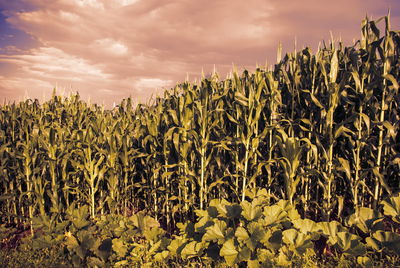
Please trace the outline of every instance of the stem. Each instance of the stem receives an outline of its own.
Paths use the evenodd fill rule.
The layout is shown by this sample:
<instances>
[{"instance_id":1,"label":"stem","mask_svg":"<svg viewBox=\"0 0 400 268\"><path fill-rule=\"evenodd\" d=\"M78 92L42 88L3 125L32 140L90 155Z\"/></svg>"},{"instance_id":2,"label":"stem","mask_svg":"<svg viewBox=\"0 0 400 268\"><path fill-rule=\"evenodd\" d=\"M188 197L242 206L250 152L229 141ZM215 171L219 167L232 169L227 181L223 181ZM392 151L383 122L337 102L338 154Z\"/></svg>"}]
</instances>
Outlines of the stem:
<instances>
[{"instance_id":1,"label":"stem","mask_svg":"<svg viewBox=\"0 0 400 268\"><path fill-rule=\"evenodd\" d=\"M382 127L379 131L378 149L377 162L377 166L378 172L380 171L382 155L383 139L383 129ZM383 84L383 88L381 104L380 119L381 124L384 120L385 116L385 109L384 111L385 105L385 99L387 83L386 84L386 79L384 79ZM375 180L375 186L374 195L373 206L374 210L377 207L379 199L380 186L380 182L378 177L376 177ZM388 73L387 72L386 68L386 64L384 64L384 74Z\"/></svg>"},{"instance_id":2,"label":"stem","mask_svg":"<svg viewBox=\"0 0 400 268\"><path fill-rule=\"evenodd\" d=\"M360 105L359 113L359 117L358 136L358 144L356 150L356 156L355 175L355 185L352 187L355 187L355 193L359 193L358 192L358 184L359 178L360 164L360 160L361 142L361 138L362 132L361 134L362 126L362 115L361 117L362 111L362 106ZM358 198L357 194L355 194L354 197L354 202L355 208L357 207L358 203Z\"/></svg>"},{"instance_id":3,"label":"stem","mask_svg":"<svg viewBox=\"0 0 400 268\"><path fill-rule=\"evenodd\" d=\"M236 144L236 151L237 153L235 155L235 163L239 163L239 154L238 156L239 149L240 149L238 144ZM239 194L239 178L240 177L236 176L235 187L235 191L236 189L237 194ZM236 125L236 138L239 138L239 125ZM236 119L238 123L239 121L239 113L237 109L236 111ZM239 174L238 165L236 165L236 172L237 176Z\"/></svg>"},{"instance_id":4,"label":"stem","mask_svg":"<svg viewBox=\"0 0 400 268\"><path fill-rule=\"evenodd\" d=\"M94 220L95 216L95 196L94 177L91 176L91 185L90 183L91 191L90 189L91 197L91 211L92 217Z\"/></svg>"},{"instance_id":5,"label":"stem","mask_svg":"<svg viewBox=\"0 0 400 268\"><path fill-rule=\"evenodd\" d=\"M331 198L331 192L332 176L332 167L333 155L333 151L332 124L333 118L332 119L330 122L329 133L330 146L329 147L329 152L328 171L328 191L327 195L328 195L327 199L328 205L328 209L327 213L328 217L328 222L330 218ZM332 116L333 117L333 113Z\"/></svg>"},{"instance_id":6,"label":"stem","mask_svg":"<svg viewBox=\"0 0 400 268\"><path fill-rule=\"evenodd\" d=\"M28 199L30 203L32 198L32 192L31 194L32 188L32 184L30 180L30 175L29 167L27 164L26 169L26 177L27 181ZM32 218L33 220L33 208L31 203L28 208L30 223L31 236L33 237L34 233L33 226Z\"/></svg>"},{"instance_id":7,"label":"stem","mask_svg":"<svg viewBox=\"0 0 400 268\"><path fill-rule=\"evenodd\" d=\"M188 193L187 189L188 190L186 178L187 174L186 169L187 171L187 164L185 160L184 165L184 207L186 212L188 209Z\"/></svg>"},{"instance_id":8,"label":"stem","mask_svg":"<svg viewBox=\"0 0 400 268\"><path fill-rule=\"evenodd\" d=\"M353 187L355 188L353 189L354 195L354 207L355 209L358 205L358 184L359 180L360 162L361 141L362 135L362 118L363 108L362 103L360 103L359 112L358 132L357 141L355 170L355 181ZM364 85L364 79L361 79L360 89L360 93L363 93Z\"/></svg>"},{"instance_id":9,"label":"stem","mask_svg":"<svg viewBox=\"0 0 400 268\"><path fill-rule=\"evenodd\" d=\"M244 201L245 199L245 194L247 179L248 160L249 156L249 145L250 141L251 140L247 139L246 144L245 161L244 165L243 178L242 193L242 197L241 201Z\"/></svg>"},{"instance_id":10,"label":"stem","mask_svg":"<svg viewBox=\"0 0 400 268\"><path fill-rule=\"evenodd\" d=\"M203 209L204 195L204 182L205 164L204 158L205 156L205 150L203 146L202 145L201 152L201 172L200 189L200 207L201 211Z\"/></svg>"},{"instance_id":11,"label":"stem","mask_svg":"<svg viewBox=\"0 0 400 268\"><path fill-rule=\"evenodd\" d=\"M124 203L124 214L125 218L127 216L127 212L128 208L127 209L128 203L127 205L128 193L128 177L127 168L125 165L124 170L125 168L124 177L124 190L125 194Z\"/></svg>"},{"instance_id":12,"label":"stem","mask_svg":"<svg viewBox=\"0 0 400 268\"><path fill-rule=\"evenodd\" d=\"M154 189L153 199L154 205L155 217L156 221L158 217L157 213L158 211L158 207L157 194L156 189L157 191L157 180L158 174L157 174L158 172L153 175L153 185Z\"/></svg>"},{"instance_id":13,"label":"stem","mask_svg":"<svg viewBox=\"0 0 400 268\"><path fill-rule=\"evenodd\" d=\"M53 160L50 160L50 169L52 184L52 185L53 204L52 204L54 208L55 206L58 212L58 191L56 175L56 169ZM52 157L52 159L56 159L54 158Z\"/></svg>"},{"instance_id":14,"label":"stem","mask_svg":"<svg viewBox=\"0 0 400 268\"><path fill-rule=\"evenodd\" d=\"M169 212L169 192L170 190L169 185L169 181L168 176L165 177L166 195L166 200L165 204L166 208L166 221L168 232L169 230L170 217ZM165 171L167 174L168 170L167 166L168 164L167 159L166 157L165 164Z\"/></svg>"},{"instance_id":15,"label":"stem","mask_svg":"<svg viewBox=\"0 0 400 268\"><path fill-rule=\"evenodd\" d=\"M257 154L256 152L257 148L252 148L253 153L254 157L254 163L257 163L257 158L258 160ZM258 135L258 129L259 121L256 121L255 125L255 129L254 132L256 138ZM257 187L256 181L257 183L256 178L255 179L252 185L254 189L255 188Z\"/></svg>"}]
</instances>

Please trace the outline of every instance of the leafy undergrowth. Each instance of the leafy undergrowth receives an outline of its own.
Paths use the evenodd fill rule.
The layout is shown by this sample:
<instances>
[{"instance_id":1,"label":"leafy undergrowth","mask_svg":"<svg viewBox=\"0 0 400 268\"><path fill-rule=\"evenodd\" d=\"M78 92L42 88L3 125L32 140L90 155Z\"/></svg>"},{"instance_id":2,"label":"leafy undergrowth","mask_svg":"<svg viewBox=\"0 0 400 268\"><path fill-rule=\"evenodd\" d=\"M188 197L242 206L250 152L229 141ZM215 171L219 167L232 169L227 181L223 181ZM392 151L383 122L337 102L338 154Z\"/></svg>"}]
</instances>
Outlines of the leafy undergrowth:
<instances>
[{"instance_id":1,"label":"leafy undergrowth","mask_svg":"<svg viewBox=\"0 0 400 268\"><path fill-rule=\"evenodd\" d=\"M78 267L130 267L134 266L157 267L184 266L231 266L248 267L323 266L328 267L339 266L343 267L354 266L370 267L377 266L400 266L400 196L394 196L382 202L379 210L361 207L343 221L315 222L309 219L302 219L294 205L283 199L271 206L266 190L262 189L253 194L252 198L239 204L231 203L225 200L212 200L207 210L196 210L197 222L177 223L178 231L174 234L167 234L155 219L141 212L129 217L118 215L105 215L91 221L88 206L77 207L71 206L63 220L58 216L36 218L33 225L35 232L32 238L28 230L21 230L1 226L1 247L0 258L2 267L27 267L31 266L54 267L74 266Z\"/></svg>"}]
</instances>

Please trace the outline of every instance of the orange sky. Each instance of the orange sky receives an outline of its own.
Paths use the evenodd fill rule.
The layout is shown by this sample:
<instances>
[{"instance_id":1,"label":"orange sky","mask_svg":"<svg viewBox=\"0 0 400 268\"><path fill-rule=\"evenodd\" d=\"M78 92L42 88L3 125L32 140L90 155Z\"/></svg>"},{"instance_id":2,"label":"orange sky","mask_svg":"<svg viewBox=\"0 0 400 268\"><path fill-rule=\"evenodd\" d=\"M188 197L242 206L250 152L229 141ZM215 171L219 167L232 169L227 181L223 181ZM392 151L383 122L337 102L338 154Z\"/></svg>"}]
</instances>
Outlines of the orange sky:
<instances>
[{"instance_id":1,"label":"orange sky","mask_svg":"<svg viewBox=\"0 0 400 268\"><path fill-rule=\"evenodd\" d=\"M374 19L385 15L390 7L392 28L400 29L400 0L338 0L334 1L318 0L293 1L285 0L138 0L0 0L0 11L3 18L0 22L0 100L21 100L26 96L46 100L56 86L59 93L79 91L83 99L110 106L131 95L135 101L146 102L151 95L173 86L188 76L191 81L200 76L202 68L206 74L212 72L214 64L223 78L233 64L240 69L245 68L254 69L257 64L275 64L277 46L280 41L285 51L293 51L295 37L298 49L309 45L314 52L321 40L330 40L330 30L336 39L341 38L347 46L360 37L360 22L367 14Z\"/></svg>"}]
</instances>

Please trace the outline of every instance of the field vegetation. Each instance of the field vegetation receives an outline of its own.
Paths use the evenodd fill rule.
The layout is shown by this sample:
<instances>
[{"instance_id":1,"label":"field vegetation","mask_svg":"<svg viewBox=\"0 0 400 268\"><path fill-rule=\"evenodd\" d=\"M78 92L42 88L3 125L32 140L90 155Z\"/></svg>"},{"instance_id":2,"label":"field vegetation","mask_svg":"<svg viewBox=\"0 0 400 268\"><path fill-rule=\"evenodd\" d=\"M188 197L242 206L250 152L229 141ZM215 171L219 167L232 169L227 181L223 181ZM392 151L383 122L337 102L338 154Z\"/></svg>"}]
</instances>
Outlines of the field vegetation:
<instances>
[{"instance_id":1,"label":"field vegetation","mask_svg":"<svg viewBox=\"0 0 400 268\"><path fill-rule=\"evenodd\" d=\"M278 51L278 62L273 68L259 67L253 72L245 71L240 74L235 70L225 79L220 79L217 73L196 83L183 82L147 104L134 105L129 97L112 110L82 101L78 94L63 98L55 93L50 100L42 104L35 100L1 105L0 111L0 261L3 266L119 266L209 266L270 267L297 265L302 266L400 266L400 92L400 33L391 29L389 15L376 21L363 19L360 40L348 47L333 41L322 45L314 55L309 48L283 55Z\"/></svg>"}]
</instances>

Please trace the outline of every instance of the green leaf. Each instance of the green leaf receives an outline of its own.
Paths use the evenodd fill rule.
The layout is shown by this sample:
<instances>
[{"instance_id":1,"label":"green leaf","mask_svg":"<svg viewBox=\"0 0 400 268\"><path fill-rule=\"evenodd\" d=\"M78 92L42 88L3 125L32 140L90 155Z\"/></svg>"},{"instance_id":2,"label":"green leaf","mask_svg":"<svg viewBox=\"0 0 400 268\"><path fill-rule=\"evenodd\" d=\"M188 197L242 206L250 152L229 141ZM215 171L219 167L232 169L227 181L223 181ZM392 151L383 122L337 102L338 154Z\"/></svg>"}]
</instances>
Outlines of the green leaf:
<instances>
[{"instance_id":1,"label":"green leaf","mask_svg":"<svg viewBox=\"0 0 400 268\"><path fill-rule=\"evenodd\" d=\"M389 121L385 121L381 123L383 124L383 125L387 130L388 135L394 139L396 139L397 130L396 132L397 127L393 126Z\"/></svg>"},{"instance_id":2,"label":"green leaf","mask_svg":"<svg viewBox=\"0 0 400 268\"><path fill-rule=\"evenodd\" d=\"M228 265L232 266L236 263L236 259L238 255L239 252L237 250L234 244L234 240L232 239L228 239L223 245L220 251L220 256L224 257L225 260Z\"/></svg>"},{"instance_id":3,"label":"green leaf","mask_svg":"<svg viewBox=\"0 0 400 268\"><path fill-rule=\"evenodd\" d=\"M312 101L315 105L321 109L324 109L324 107L311 91L307 90L301 90L304 91L302 92L309 93ZM306 119L302 119L302 121L310 125L312 124Z\"/></svg>"},{"instance_id":4,"label":"green leaf","mask_svg":"<svg viewBox=\"0 0 400 268\"><path fill-rule=\"evenodd\" d=\"M341 164L343 170L344 170L348 180L351 180L352 176L351 178L351 171L349 161L343 158L339 157L339 161Z\"/></svg>"},{"instance_id":5,"label":"green leaf","mask_svg":"<svg viewBox=\"0 0 400 268\"><path fill-rule=\"evenodd\" d=\"M400 224L400 195L396 195L388 198L380 203L383 205L384 214L388 216L391 216L393 220L394 221Z\"/></svg>"},{"instance_id":6,"label":"green leaf","mask_svg":"<svg viewBox=\"0 0 400 268\"><path fill-rule=\"evenodd\" d=\"M372 237L368 237L364 240L366 241L366 245L370 248L371 248L376 251L380 251L382 247L381 243L375 239L372 238Z\"/></svg>"},{"instance_id":7,"label":"green leaf","mask_svg":"<svg viewBox=\"0 0 400 268\"><path fill-rule=\"evenodd\" d=\"M174 237L171 242L168 246L167 248L172 256L176 256L180 253L179 250L181 246L185 243L186 239L184 239L180 237Z\"/></svg>"},{"instance_id":8,"label":"green leaf","mask_svg":"<svg viewBox=\"0 0 400 268\"><path fill-rule=\"evenodd\" d=\"M317 223L317 227L316 227L318 231L322 232L322 233L325 237L329 238L329 241L333 244L337 243L336 242L337 233L341 231L346 231L346 227L345 229L339 222L335 221L331 221L329 222L321 222Z\"/></svg>"},{"instance_id":9,"label":"green leaf","mask_svg":"<svg viewBox=\"0 0 400 268\"><path fill-rule=\"evenodd\" d=\"M165 250L164 251L156 253L154 256L154 260L158 262L163 262L168 259L169 255L169 251Z\"/></svg>"},{"instance_id":10,"label":"green leaf","mask_svg":"<svg viewBox=\"0 0 400 268\"><path fill-rule=\"evenodd\" d=\"M245 219L249 221L253 221L256 220L262 216L262 211L261 207L257 206L256 205L245 200L246 201L241 202L242 211L242 215Z\"/></svg>"},{"instance_id":11,"label":"green leaf","mask_svg":"<svg viewBox=\"0 0 400 268\"><path fill-rule=\"evenodd\" d=\"M159 237L160 237L166 232L161 228L152 228L143 232L144 237L149 241L157 241Z\"/></svg>"},{"instance_id":12,"label":"green leaf","mask_svg":"<svg viewBox=\"0 0 400 268\"><path fill-rule=\"evenodd\" d=\"M195 213L197 217L205 217L209 215L207 211L203 210L194 210ZM181 224L183 223L179 223L177 224Z\"/></svg>"},{"instance_id":13,"label":"green leaf","mask_svg":"<svg viewBox=\"0 0 400 268\"><path fill-rule=\"evenodd\" d=\"M67 233L66 236L66 240L65 244L66 244L68 248L73 249L77 248L80 245L76 237L73 235L69 233Z\"/></svg>"},{"instance_id":14,"label":"green leaf","mask_svg":"<svg viewBox=\"0 0 400 268\"><path fill-rule=\"evenodd\" d=\"M226 222L219 220L215 220L213 225L206 228L207 231L206 232L203 237L203 241L210 241L224 239L225 237L225 231L227 226Z\"/></svg>"},{"instance_id":15,"label":"green leaf","mask_svg":"<svg viewBox=\"0 0 400 268\"><path fill-rule=\"evenodd\" d=\"M357 256L363 255L366 253L366 249L364 244L360 242L361 238L359 236L352 234L348 232L339 232L337 235L337 245L344 255Z\"/></svg>"},{"instance_id":16,"label":"green leaf","mask_svg":"<svg viewBox=\"0 0 400 268\"><path fill-rule=\"evenodd\" d=\"M251 222L248 226L248 230L250 235L250 239L248 240L246 244L251 250L255 250L258 246L258 245L264 238L266 234L265 228L259 223L257 222Z\"/></svg>"},{"instance_id":17,"label":"green leaf","mask_svg":"<svg viewBox=\"0 0 400 268\"><path fill-rule=\"evenodd\" d=\"M304 234L310 235L312 240L318 240L320 236L319 237L318 230L318 224L315 222L309 219L298 219L292 221L294 227Z\"/></svg>"},{"instance_id":18,"label":"green leaf","mask_svg":"<svg viewBox=\"0 0 400 268\"><path fill-rule=\"evenodd\" d=\"M96 240L93 236L93 234L88 231L85 231L85 233L83 235L79 236L80 243L81 247L85 249L86 250L95 250L94 246L96 242Z\"/></svg>"},{"instance_id":19,"label":"green leaf","mask_svg":"<svg viewBox=\"0 0 400 268\"><path fill-rule=\"evenodd\" d=\"M290 249L294 251L294 253L298 255L298 256L302 256L306 251L308 248L312 248L315 246L314 245L311 240L311 236L301 233L294 229L289 229L282 232L283 236L283 242L288 245Z\"/></svg>"},{"instance_id":20,"label":"green leaf","mask_svg":"<svg viewBox=\"0 0 400 268\"><path fill-rule=\"evenodd\" d=\"M251 250L247 247L243 247L240 251L238 255L237 256L237 262L247 261L250 260L251 256Z\"/></svg>"},{"instance_id":21,"label":"green leaf","mask_svg":"<svg viewBox=\"0 0 400 268\"><path fill-rule=\"evenodd\" d=\"M373 267L373 264L371 259L369 258L371 257L365 256L358 256L357 259L357 264L358 264L362 267L366 267L368 268Z\"/></svg>"},{"instance_id":22,"label":"green leaf","mask_svg":"<svg viewBox=\"0 0 400 268\"><path fill-rule=\"evenodd\" d=\"M367 238L366 240L367 244L376 250L384 249L387 251L391 251L398 255L400 255L400 235L396 233L392 232L380 231L376 231L378 232L373 233L372 237Z\"/></svg>"},{"instance_id":23,"label":"green leaf","mask_svg":"<svg viewBox=\"0 0 400 268\"><path fill-rule=\"evenodd\" d=\"M280 229L275 230L267 229L263 240L261 241L265 246L266 247L270 249L275 249L275 250L279 249L282 245L282 230Z\"/></svg>"},{"instance_id":24,"label":"green leaf","mask_svg":"<svg viewBox=\"0 0 400 268\"><path fill-rule=\"evenodd\" d=\"M224 218L229 216L227 215L228 211L228 207L232 206L231 205L231 203L224 199L218 200L220 199L212 199L209 204L209 208L214 210L213 212L212 210L212 215L210 214L211 218L212 217L218 217L216 216L224 217ZM209 212L210 213L210 210Z\"/></svg>"},{"instance_id":25,"label":"green leaf","mask_svg":"<svg viewBox=\"0 0 400 268\"><path fill-rule=\"evenodd\" d=\"M392 195L392 190L388 185L385 178L381 172L378 168L379 167L373 167L372 170L373 174L377 177L381 185L389 194L390 195Z\"/></svg>"},{"instance_id":26,"label":"green leaf","mask_svg":"<svg viewBox=\"0 0 400 268\"><path fill-rule=\"evenodd\" d=\"M356 209L355 213L349 216L347 223L350 226L355 226L365 233L369 233L374 231L383 229L383 227L384 227L382 222L383 218L379 211L368 208L362 207Z\"/></svg>"},{"instance_id":27,"label":"green leaf","mask_svg":"<svg viewBox=\"0 0 400 268\"><path fill-rule=\"evenodd\" d=\"M126 260L123 260L119 261L115 263L115 267L126 267L128 265L128 261Z\"/></svg>"},{"instance_id":28,"label":"green leaf","mask_svg":"<svg viewBox=\"0 0 400 268\"><path fill-rule=\"evenodd\" d=\"M298 235L298 232L294 229L289 229L284 231L283 232L283 241L287 244L295 244L295 241Z\"/></svg>"},{"instance_id":29,"label":"green leaf","mask_svg":"<svg viewBox=\"0 0 400 268\"><path fill-rule=\"evenodd\" d=\"M354 132L342 125L338 127L335 131L334 135L334 139L336 139L342 135L342 133L345 137L346 134L351 135L355 135Z\"/></svg>"},{"instance_id":30,"label":"green leaf","mask_svg":"<svg viewBox=\"0 0 400 268\"><path fill-rule=\"evenodd\" d=\"M295 209L293 205L290 204L289 200L285 200L281 199L276 205L277 205L282 208L282 210L286 211L288 216L292 221L301 218L299 213L298 213L297 209Z\"/></svg>"},{"instance_id":31,"label":"green leaf","mask_svg":"<svg viewBox=\"0 0 400 268\"><path fill-rule=\"evenodd\" d=\"M232 116L227 112L225 113L229 120L232 122L236 124L239 124L239 122L232 117ZM229 150L229 148L226 149Z\"/></svg>"},{"instance_id":32,"label":"green leaf","mask_svg":"<svg viewBox=\"0 0 400 268\"><path fill-rule=\"evenodd\" d=\"M119 257L125 257L128 251L128 248L123 241L123 240L116 238L112 240L112 248L114 252L116 252Z\"/></svg>"},{"instance_id":33,"label":"green leaf","mask_svg":"<svg viewBox=\"0 0 400 268\"><path fill-rule=\"evenodd\" d=\"M261 261L255 260L248 260L247 263L247 267L250 268L257 268L261 267L260 262Z\"/></svg>"},{"instance_id":34,"label":"green leaf","mask_svg":"<svg viewBox=\"0 0 400 268\"><path fill-rule=\"evenodd\" d=\"M181 257L184 258L195 256L197 256L200 252L200 250L202 246L202 244L195 241L192 241L185 245L180 254L181 254Z\"/></svg>"},{"instance_id":35,"label":"green leaf","mask_svg":"<svg viewBox=\"0 0 400 268\"><path fill-rule=\"evenodd\" d=\"M239 218L242 212L242 208L241 206L237 204L232 204L234 205L227 205L226 208L226 214L227 218L232 219L234 219Z\"/></svg>"},{"instance_id":36,"label":"green leaf","mask_svg":"<svg viewBox=\"0 0 400 268\"><path fill-rule=\"evenodd\" d=\"M399 85L395 77L391 74L387 74L383 77L386 79L392 82L394 89L397 90L399 89Z\"/></svg>"},{"instance_id":37,"label":"green leaf","mask_svg":"<svg viewBox=\"0 0 400 268\"><path fill-rule=\"evenodd\" d=\"M103 261L107 261L112 252L112 240L109 238L106 239L102 241L102 242L96 251L96 253Z\"/></svg>"},{"instance_id":38,"label":"green leaf","mask_svg":"<svg viewBox=\"0 0 400 268\"><path fill-rule=\"evenodd\" d=\"M246 229L240 226L236 229L235 236L237 237L238 241L247 241L245 240L249 239L249 235L246 230Z\"/></svg>"},{"instance_id":39,"label":"green leaf","mask_svg":"<svg viewBox=\"0 0 400 268\"><path fill-rule=\"evenodd\" d=\"M267 226L272 226L280 223L284 220L287 219L287 212L282 209L283 208L277 205L272 205L274 206L269 206L264 208L264 212L263 213L265 217L265 223L263 223Z\"/></svg>"}]
</instances>

